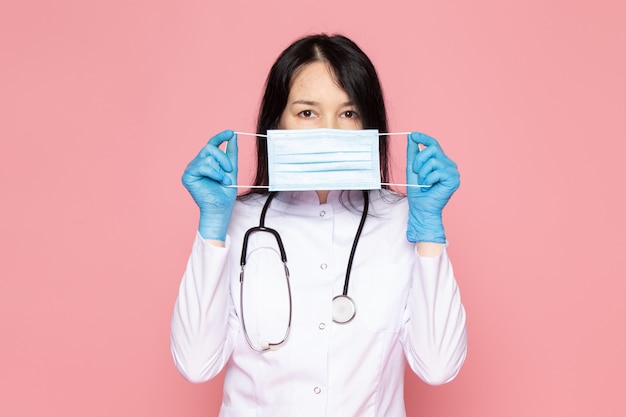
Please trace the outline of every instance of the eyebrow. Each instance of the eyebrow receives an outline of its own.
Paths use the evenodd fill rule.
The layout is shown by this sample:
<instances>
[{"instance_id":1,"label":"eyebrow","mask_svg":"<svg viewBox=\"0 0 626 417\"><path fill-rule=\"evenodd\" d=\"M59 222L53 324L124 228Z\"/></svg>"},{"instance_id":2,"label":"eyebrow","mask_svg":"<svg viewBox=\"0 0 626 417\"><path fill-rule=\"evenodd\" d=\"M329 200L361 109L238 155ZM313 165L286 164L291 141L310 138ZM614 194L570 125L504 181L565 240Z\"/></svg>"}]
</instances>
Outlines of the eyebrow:
<instances>
[{"instance_id":1,"label":"eyebrow","mask_svg":"<svg viewBox=\"0 0 626 417\"><path fill-rule=\"evenodd\" d=\"M291 101L291 105L298 104L308 105L312 106L319 105L320 103L315 101L305 100L296 100L292 102ZM354 103L350 101L347 102L343 103L342 102L341 107L345 107L354 106Z\"/></svg>"}]
</instances>

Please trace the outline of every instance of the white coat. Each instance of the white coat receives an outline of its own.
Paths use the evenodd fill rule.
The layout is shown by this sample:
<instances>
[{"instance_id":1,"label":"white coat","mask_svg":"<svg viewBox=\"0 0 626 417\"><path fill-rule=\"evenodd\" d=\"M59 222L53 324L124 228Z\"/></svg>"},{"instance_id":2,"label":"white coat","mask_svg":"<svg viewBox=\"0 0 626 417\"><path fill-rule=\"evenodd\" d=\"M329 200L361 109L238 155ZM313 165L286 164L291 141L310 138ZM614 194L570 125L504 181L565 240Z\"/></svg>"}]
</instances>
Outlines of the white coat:
<instances>
[{"instance_id":1,"label":"white coat","mask_svg":"<svg viewBox=\"0 0 626 417\"><path fill-rule=\"evenodd\" d=\"M277 351L255 352L246 343L240 320L240 260L243 235L249 227L258 226L260 211L267 196L255 196L245 201L236 201L225 248L211 246L197 235L182 281L172 320L171 349L177 367L186 378L194 382L206 381L226 369L221 417L272 416L312 416L363 417L404 416L404 379L405 359L416 374L428 384L441 384L452 380L458 372L466 355L465 315L452 267L445 248L440 256L432 258L421 257L405 238L408 207L406 198L383 192L370 192L370 210L355 254L348 294L356 303L355 319L345 324L334 323L331 318L331 304L333 297L342 293L347 263L363 207L362 192L330 192L327 204L319 204L316 192L281 192L271 203L265 224L281 234L287 256L293 300L292 328L286 343ZM273 235L262 233L250 237L244 285L244 309L248 333L254 343L280 341L286 329L289 306L283 269Z\"/></svg>"}]
</instances>

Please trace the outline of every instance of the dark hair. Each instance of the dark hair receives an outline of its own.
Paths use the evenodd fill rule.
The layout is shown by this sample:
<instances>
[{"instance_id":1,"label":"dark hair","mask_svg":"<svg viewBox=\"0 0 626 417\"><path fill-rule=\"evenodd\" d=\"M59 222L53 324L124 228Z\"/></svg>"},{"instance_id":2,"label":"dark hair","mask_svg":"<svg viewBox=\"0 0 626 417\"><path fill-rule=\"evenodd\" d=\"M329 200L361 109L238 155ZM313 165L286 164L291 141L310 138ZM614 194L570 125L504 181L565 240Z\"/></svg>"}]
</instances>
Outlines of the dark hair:
<instances>
[{"instance_id":1,"label":"dark hair","mask_svg":"<svg viewBox=\"0 0 626 417\"><path fill-rule=\"evenodd\" d=\"M266 135L268 129L275 129L287 104L292 79L295 73L304 66L315 61L321 61L327 63L333 71L338 83L345 91L359 112L363 129L377 129L381 132L388 132L386 111L381 86L375 69L369 58L353 41L342 35L333 35L320 34L304 37L294 42L282 52L272 67L268 75L257 121L257 133ZM265 138L257 137L257 169L254 186L268 186L267 145ZM381 178L382 183L389 183L388 149L386 136L380 136L379 143ZM266 193L267 189L252 189L249 193Z\"/></svg>"}]
</instances>

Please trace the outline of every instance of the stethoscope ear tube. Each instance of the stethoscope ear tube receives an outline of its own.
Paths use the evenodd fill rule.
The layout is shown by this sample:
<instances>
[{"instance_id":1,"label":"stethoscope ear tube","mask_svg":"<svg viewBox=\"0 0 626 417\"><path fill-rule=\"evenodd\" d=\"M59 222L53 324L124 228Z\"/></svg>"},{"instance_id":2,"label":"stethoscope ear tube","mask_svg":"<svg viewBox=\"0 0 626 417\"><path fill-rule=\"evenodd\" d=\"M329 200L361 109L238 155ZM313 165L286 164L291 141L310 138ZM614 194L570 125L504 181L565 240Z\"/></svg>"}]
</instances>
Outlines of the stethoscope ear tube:
<instances>
[{"instance_id":1,"label":"stethoscope ear tube","mask_svg":"<svg viewBox=\"0 0 626 417\"><path fill-rule=\"evenodd\" d=\"M247 253L247 249L249 237L253 234L257 232L264 232L272 234L276 239L280 254L281 254L281 260L285 265L287 261L286 254L282 240L279 234L275 229L269 228L262 226L257 226L249 229L245 232L242 248L242 252L240 261L240 265L243 267L246 263Z\"/></svg>"},{"instance_id":2,"label":"stethoscope ear tube","mask_svg":"<svg viewBox=\"0 0 626 417\"><path fill-rule=\"evenodd\" d=\"M241 254L240 263L242 267L246 265L247 249L248 243L250 235L256 232L268 232L274 235L277 241L280 253L281 253L281 259L283 263L287 262L286 254L282 240L279 234L276 230L270 228L266 228L264 224L265 222L265 217L271 202L277 193L271 191L263 207L260 217L259 226L248 229L244 235Z\"/></svg>"}]
</instances>

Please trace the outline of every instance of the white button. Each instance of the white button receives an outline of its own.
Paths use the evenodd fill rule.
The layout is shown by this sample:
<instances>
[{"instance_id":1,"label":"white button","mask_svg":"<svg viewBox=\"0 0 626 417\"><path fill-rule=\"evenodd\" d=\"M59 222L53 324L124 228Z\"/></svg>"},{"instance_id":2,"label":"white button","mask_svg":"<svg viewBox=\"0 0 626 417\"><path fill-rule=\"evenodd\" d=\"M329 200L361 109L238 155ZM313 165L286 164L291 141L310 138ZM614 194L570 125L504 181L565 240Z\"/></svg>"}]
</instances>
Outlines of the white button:
<instances>
[{"instance_id":1,"label":"white button","mask_svg":"<svg viewBox=\"0 0 626 417\"><path fill-rule=\"evenodd\" d=\"M315 387L314 389L314 393L316 394L320 394L321 393L321 389L319 387Z\"/></svg>"},{"instance_id":2,"label":"white button","mask_svg":"<svg viewBox=\"0 0 626 417\"><path fill-rule=\"evenodd\" d=\"M323 263L320 265L320 267L322 270L326 270L327 268L327 264Z\"/></svg>"},{"instance_id":3,"label":"white button","mask_svg":"<svg viewBox=\"0 0 626 417\"><path fill-rule=\"evenodd\" d=\"M320 323L318 327L319 327L320 330L324 330L326 325L324 324L326 323Z\"/></svg>"},{"instance_id":4,"label":"white button","mask_svg":"<svg viewBox=\"0 0 626 417\"><path fill-rule=\"evenodd\" d=\"M321 210L323 211L320 211L319 215L320 217L324 217L326 213L324 212L326 211Z\"/></svg>"}]
</instances>

